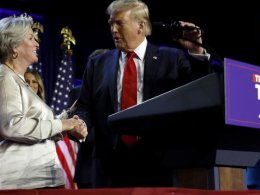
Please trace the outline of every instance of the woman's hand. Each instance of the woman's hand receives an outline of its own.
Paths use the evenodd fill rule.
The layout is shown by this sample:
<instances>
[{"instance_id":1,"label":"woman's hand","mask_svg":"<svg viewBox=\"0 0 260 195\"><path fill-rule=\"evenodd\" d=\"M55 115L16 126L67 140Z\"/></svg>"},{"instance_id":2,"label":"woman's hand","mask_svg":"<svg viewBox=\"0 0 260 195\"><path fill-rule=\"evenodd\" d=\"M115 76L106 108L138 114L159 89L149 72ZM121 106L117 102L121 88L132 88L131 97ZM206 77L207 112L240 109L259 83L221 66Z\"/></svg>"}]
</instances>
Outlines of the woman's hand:
<instances>
[{"instance_id":1,"label":"woman's hand","mask_svg":"<svg viewBox=\"0 0 260 195\"><path fill-rule=\"evenodd\" d=\"M68 119L62 120L63 127L63 131L66 131L81 142L81 141L85 141L86 138L88 134L87 127L84 121L81 119L76 115L75 114L72 118Z\"/></svg>"}]
</instances>

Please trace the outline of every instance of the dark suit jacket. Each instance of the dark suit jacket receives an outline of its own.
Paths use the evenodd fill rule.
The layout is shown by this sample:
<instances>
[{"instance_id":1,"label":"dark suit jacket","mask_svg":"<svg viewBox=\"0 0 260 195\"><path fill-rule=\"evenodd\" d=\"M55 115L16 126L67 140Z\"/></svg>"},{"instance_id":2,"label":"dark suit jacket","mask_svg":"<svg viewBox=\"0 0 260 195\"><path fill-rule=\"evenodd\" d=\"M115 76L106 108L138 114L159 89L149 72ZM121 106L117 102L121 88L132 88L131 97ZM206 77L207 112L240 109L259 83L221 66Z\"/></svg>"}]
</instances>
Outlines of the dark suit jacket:
<instances>
[{"instance_id":1,"label":"dark suit jacket","mask_svg":"<svg viewBox=\"0 0 260 195\"><path fill-rule=\"evenodd\" d=\"M79 86L77 86L71 89L69 93L69 98L68 107L72 106L75 100L76 101L79 97L81 86L80 84Z\"/></svg>"},{"instance_id":2,"label":"dark suit jacket","mask_svg":"<svg viewBox=\"0 0 260 195\"><path fill-rule=\"evenodd\" d=\"M89 134L86 142L81 145L78 153L75 180L81 183L85 183L92 182L91 187L102 187L102 178L103 170L102 160L111 158L111 153L117 148L118 134L107 126L107 117L112 114L118 111L117 104L117 78L120 52L118 49L114 49L89 60L84 75L82 88L76 112L80 117L84 119L88 127ZM148 43L145 58L143 93L143 100L149 99L207 74L209 70L209 61L199 61L186 54L182 50L166 47L158 47Z\"/></svg>"}]
</instances>

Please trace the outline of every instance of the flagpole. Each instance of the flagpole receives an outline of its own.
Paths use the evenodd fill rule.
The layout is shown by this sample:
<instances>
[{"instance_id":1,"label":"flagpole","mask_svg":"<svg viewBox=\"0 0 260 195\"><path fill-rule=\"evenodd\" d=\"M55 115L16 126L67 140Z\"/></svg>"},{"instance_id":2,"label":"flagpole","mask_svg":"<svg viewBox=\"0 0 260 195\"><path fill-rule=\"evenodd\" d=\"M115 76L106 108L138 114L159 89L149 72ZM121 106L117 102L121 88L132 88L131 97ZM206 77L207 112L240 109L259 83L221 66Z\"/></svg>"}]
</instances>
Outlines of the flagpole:
<instances>
[{"instance_id":1,"label":"flagpole","mask_svg":"<svg viewBox=\"0 0 260 195\"><path fill-rule=\"evenodd\" d=\"M67 27L63 27L61 31L61 35L63 36L63 41L61 45L62 53L62 58L58 72L56 80L55 87L52 100L51 107L56 115L57 115L64 111L68 109L69 93L73 87L74 79L74 73L73 69L72 56L73 52L70 45L75 45L76 41L72 34L71 30ZM65 180L65 189L77 189L76 183L74 183L73 179L75 171L76 158L78 150L78 143L75 142L69 139L65 133L64 139L57 142L56 147L57 153L62 167Z\"/></svg>"}]
</instances>

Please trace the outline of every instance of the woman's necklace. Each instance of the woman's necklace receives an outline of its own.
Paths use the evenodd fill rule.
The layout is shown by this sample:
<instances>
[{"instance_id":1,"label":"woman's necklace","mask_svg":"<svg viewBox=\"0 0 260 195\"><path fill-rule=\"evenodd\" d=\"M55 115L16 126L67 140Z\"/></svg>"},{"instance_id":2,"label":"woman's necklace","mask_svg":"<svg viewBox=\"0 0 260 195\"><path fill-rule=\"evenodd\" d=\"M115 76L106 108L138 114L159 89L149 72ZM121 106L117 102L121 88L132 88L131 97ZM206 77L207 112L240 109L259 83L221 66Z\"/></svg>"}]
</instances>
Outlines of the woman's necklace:
<instances>
[{"instance_id":1,"label":"woman's necklace","mask_svg":"<svg viewBox=\"0 0 260 195\"><path fill-rule=\"evenodd\" d=\"M15 70L14 69L14 68L7 64L3 64L6 66L16 74Z\"/></svg>"}]
</instances>

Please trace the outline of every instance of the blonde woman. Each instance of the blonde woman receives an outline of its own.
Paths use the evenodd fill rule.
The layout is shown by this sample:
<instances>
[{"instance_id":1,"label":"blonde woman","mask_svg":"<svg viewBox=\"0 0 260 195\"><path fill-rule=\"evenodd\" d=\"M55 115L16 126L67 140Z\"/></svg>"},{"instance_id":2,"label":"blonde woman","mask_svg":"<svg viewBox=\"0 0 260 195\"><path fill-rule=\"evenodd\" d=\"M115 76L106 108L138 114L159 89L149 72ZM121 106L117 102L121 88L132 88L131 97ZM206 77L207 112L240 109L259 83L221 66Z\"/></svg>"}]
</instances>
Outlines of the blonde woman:
<instances>
[{"instance_id":1,"label":"blonde woman","mask_svg":"<svg viewBox=\"0 0 260 195\"><path fill-rule=\"evenodd\" d=\"M44 85L40 74L35 70L27 70L25 73L24 78L25 76L25 80L37 95L44 101L45 101L45 96Z\"/></svg>"}]
</instances>

